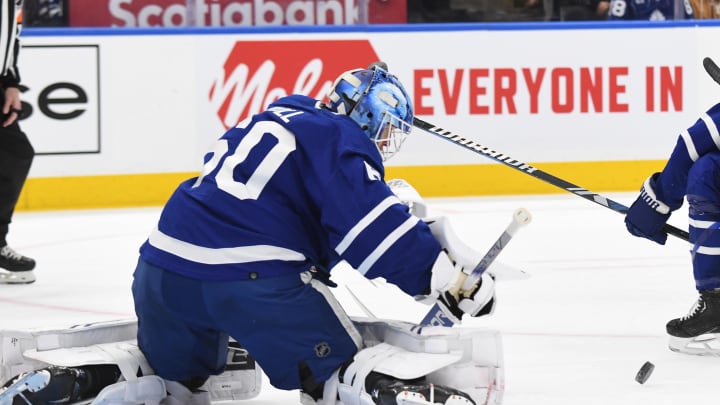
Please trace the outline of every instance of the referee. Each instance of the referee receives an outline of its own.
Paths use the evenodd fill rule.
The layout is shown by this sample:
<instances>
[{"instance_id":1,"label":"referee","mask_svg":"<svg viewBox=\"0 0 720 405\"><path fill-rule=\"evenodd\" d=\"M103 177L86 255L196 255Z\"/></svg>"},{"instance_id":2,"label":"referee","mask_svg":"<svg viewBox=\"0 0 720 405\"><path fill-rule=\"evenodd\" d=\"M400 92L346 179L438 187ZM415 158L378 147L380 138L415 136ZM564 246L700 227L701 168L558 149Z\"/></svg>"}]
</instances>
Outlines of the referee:
<instances>
[{"instance_id":1,"label":"referee","mask_svg":"<svg viewBox=\"0 0 720 405\"><path fill-rule=\"evenodd\" d=\"M20 76L17 64L20 46L18 37L21 29L22 15L22 0L0 0L0 97L0 167L0 283L13 284L23 284L35 282L34 270L35 261L14 251L7 243L7 236L12 217L17 201L30 169L34 154L34 150L25 133L21 129L17 121L21 115Z\"/></svg>"}]
</instances>

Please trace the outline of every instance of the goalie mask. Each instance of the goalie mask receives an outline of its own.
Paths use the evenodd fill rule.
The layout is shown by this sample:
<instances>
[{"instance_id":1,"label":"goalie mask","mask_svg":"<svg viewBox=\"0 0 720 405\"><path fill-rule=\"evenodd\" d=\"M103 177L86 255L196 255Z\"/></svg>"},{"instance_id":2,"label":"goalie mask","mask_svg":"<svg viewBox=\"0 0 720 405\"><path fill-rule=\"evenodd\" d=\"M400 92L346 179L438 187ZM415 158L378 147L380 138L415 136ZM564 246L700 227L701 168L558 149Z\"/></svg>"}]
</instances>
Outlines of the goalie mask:
<instances>
[{"instance_id":1,"label":"goalie mask","mask_svg":"<svg viewBox=\"0 0 720 405\"><path fill-rule=\"evenodd\" d=\"M394 75L388 73L384 66L372 65L369 69L350 70L340 75L333 85L328 95L328 107L335 112L347 115L354 120L377 146L384 161L388 159L398 151L411 130L413 118L413 111L409 96L400 82Z\"/></svg>"}]
</instances>

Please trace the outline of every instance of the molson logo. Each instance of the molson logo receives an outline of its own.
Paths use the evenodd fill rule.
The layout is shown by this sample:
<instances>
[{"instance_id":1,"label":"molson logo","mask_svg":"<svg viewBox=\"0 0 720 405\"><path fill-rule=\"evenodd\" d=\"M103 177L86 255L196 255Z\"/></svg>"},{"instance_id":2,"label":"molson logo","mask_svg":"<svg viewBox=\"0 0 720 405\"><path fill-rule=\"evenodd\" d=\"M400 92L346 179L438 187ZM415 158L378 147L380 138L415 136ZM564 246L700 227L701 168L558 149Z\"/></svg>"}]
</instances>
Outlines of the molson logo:
<instances>
[{"instance_id":1,"label":"molson logo","mask_svg":"<svg viewBox=\"0 0 720 405\"><path fill-rule=\"evenodd\" d=\"M226 129L233 127L241 120L263 110L272 102L284 96L292 94L301 94L322 100L338 75L347 70L366 67L371 63L379 59L369 42L365 40L349 40L347 41L258 41L248 42L238 41L231 50L221 70L220 77L215 78L209 92L209 101Z\"/></svg>"}]
</instances>

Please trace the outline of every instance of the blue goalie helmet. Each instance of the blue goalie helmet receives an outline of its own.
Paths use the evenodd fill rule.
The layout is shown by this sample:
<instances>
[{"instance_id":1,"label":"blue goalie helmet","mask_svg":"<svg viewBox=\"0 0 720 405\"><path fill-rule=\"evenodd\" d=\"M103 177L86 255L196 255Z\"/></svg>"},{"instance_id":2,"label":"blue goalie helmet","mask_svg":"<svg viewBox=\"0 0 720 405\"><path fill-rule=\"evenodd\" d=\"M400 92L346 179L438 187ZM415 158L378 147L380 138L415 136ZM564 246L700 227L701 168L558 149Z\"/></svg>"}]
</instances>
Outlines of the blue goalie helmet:
<instances>
[{"instance_id":1,"label":"blue goalie helmet","mask_svg":"<svg viewBox=\"0 0 720 405\"><path fill-rule=\"evenodd\" d=\"M358 69L345 72L337 78L328 95L328 107L335 112L347 115L354 120L377 146L384 161L388 159L398 151L411 130L413 119L413 110L410 99L406 91L398 79L388 72L385 64L373 64L367 69Z\"/></svg>"}]
</instances>

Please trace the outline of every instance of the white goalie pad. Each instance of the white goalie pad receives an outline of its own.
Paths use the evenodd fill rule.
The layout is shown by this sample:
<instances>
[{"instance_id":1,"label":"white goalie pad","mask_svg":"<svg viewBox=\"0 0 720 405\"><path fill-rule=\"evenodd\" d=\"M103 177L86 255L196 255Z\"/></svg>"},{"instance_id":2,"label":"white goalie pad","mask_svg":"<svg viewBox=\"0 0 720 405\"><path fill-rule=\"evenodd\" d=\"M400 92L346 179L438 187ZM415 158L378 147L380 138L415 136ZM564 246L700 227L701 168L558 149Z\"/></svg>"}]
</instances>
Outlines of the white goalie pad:
<instances>
[{"instance_id":1,"label":"white goalie pad","mask_svg":"<svg viewBox=\"0 0 720 405\"><path fill-rule=\"evenodd\" d=\"M120 381L103 389L94 402L98 404L124 404L157 403L158 391L164 395L166 391L175 397L160 398L165 405L172 405L183 394L181 389L170 389L164 385L174 387L178 384L163 380L154 374L136 343L137 321L132 319L72 326L68 328L45 330L36 329L0 331L0 385L20 374L42 369L49 366L76 367L91 365L116 364L123 375ZM229 346L225 372L219 375L210 377L200 389L208 392L208 403L219 404L253 398L261 391L262 371L248 352L232 340ZM185 402L205 402L196 396L186 398ZM163 386L158 386L158 381L163 381Z\"/></svg>"},{"instance_id":2,"label":"white goalie pad","mask_svg":"<svg viewBox=\"0 0 720 405\"><path fill-rule=\"evenodd\" d=\"M342 377L343 383L336 382L339 395L344 405L364 405L373 403L363 386L365 377L372 371L407 380L425 376L428 382L462 391L470 396L476 405L501 405L504 389L504 376L502 346L499 332L490 329L470 328L420 327L413 324L399 321L353 318L353 322L362 335L365 348L356 354L354 361L345 371Z\"/></svg>"},{"instance_id":3,"label":"white goalie pad","mask_svg":"<svg viewBox=\"0 0 720 405\"><path fill-rule=\"evenodd\" d=\"M391 190L404 205L408 206L410 213L419 218L423 218L427 216L427 205L415 188L403 179L392 179L385 182Z\"/></svg>"},{"instance_id":4,"label":"white goalie pad","mask_svg":"<svg viewBox=\"0 0 720 405\"><path fill-rule=\"evenodd\" d=\"M46 329L0 330L0 384L19 374L39 369L51 365L41 360L24 356L27 351L33 351L40 352L99 344L125 341L135 339L137 331L137 322L133 320L118 320L114 321L102 322L72 326L68 328Z\"/></svg>"},{"instance_id":5,"label":"white goalie pad","mask_svg":"<svg viewBox=\"0 0 720 405\"><path fill-rule=\"evenodd\" d=\"M720 357L720 334L713 333L691 338L681 338L670 336L669 341L669 349L675 352L693 355L710 356Z\"/></svg>"}]
</instances>

